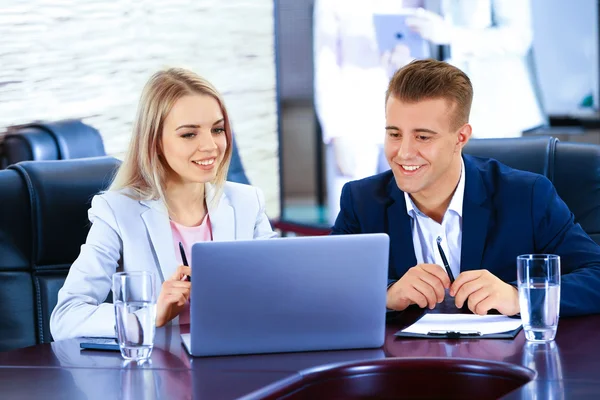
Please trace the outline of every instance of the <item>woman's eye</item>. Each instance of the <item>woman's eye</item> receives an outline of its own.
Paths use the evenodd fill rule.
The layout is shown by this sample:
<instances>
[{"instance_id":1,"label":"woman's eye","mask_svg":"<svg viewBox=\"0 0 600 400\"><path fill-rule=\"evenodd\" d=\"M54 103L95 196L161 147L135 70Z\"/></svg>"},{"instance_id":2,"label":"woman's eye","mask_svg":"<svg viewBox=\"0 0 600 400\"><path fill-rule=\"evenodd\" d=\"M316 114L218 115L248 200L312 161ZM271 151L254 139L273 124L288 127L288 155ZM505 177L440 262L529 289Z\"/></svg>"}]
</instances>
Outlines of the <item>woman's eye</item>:
<instances>
[{"instance_id":1,"label":"woman's eye","mask_svg":"<svg viewBox=\"0 0 600 400\"><path fill-rule=\"evenodd\" d=\"M419 136L419 138L418 136L419 140L423 141L427 141L431 139L431 137L429 136Z\"/></svg>"},{"instance_id":2,"label":"woman's eye","mask_svg":"<svg viewBox=\"0 0 600 400\"><path fill-rule=\"evenodd\" d=\"M214 134L220 134L225 132L225 129L223 128L214 128L213 131Z\"/></svg>"},{"instance_id":3,"label":"woman's eye","mask_svg":"<svg viewBox=\"0 0 600 400\"><path fill-rule=\"evenodd\" d=\"M195 133L191 133L193 132L189 133L186 133L181 135L182 138L187 139L195 137Z\"/></svg>"}]
</instances>

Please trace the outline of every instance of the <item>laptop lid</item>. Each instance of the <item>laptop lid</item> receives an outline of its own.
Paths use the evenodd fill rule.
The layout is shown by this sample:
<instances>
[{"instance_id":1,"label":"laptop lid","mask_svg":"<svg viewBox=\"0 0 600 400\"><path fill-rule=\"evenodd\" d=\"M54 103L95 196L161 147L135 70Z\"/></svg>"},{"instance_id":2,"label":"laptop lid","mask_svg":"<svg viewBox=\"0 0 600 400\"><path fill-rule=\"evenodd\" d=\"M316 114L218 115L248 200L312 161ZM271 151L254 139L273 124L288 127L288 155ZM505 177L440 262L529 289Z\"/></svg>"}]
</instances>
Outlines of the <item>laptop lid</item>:
<instances>
[{"instance_id":1,"label":"laptop lid","mask_svg":"<svg viewBox=\"0 0 600 400\"><path fill-rule=\"evenodd\" d=\"M192 267L191 324L189 337L181 336L191 355L204 356L381 347L385 334L386 294L388 268L389 238L386 234L358 234L352 235L284 238L280 239L196 243L192 249Z\"/></svg>"}]
</instances>

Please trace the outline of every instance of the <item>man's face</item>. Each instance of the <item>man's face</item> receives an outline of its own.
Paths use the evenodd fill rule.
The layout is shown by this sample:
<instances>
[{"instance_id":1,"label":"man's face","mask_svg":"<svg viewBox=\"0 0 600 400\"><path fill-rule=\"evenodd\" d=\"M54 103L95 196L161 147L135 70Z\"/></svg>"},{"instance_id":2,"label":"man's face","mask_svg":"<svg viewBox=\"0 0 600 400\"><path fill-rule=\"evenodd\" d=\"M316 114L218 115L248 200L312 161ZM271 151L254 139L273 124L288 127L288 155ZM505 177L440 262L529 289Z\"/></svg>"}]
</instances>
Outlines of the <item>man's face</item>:
<instances>
[{"instance_id":1,"label":"man's face","mask_svg":"<svg viewBox=\"0 0 600 400\"><path fill-rule=\"evenodd\" d=\"M403 191L415 196L426 198L445 188L449 184L444 185L446 178L452 174L451 169L459 162L462 148L467 142L471 133L471 129L468 123L457 129L453 125L453 107L447 100L439 98L410 103L400 101L391 95L386 104L386 134L384 147L386 158L393 172L398 187Z\"/></svg>"}]
</instances>

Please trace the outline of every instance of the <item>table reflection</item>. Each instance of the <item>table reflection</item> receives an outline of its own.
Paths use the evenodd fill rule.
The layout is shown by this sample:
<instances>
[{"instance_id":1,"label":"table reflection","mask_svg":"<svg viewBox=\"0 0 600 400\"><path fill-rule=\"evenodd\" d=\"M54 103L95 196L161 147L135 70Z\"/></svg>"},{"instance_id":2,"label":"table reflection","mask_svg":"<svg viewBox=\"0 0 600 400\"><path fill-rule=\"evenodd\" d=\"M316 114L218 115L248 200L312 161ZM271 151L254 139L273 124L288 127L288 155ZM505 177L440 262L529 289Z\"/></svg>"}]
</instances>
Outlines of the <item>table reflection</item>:
<instances>
[{"instance_id":1,"label":"table reflection","mask_svg":"<svg viewBox=\"0 0 600 400\"><path fill-rule=\"evenodd\" d=\"M120 372L120 398L124 400L142 399L149 400L154 400L159 398L159 380L156 375L156 370L151 369L151 361L139 365L135 363L124 361L123 366Z\"/></svg>"},{"instance_id":2,"label":"table reflection","mask_svg":"<svg viewBox=\"0 0 600 400\"><path fill-rule=\"evenodd\" d=\"M51 342L51 349L62 367L70 368L66 371L72 375L74 384L89 399L105 399L113 396L124 399L155 399L164 398L166 393L171 398L185 399L191 397L190 390L193 380L188 357L180 356L181 348L176 346L173 353L160 347L154 347L150 361L140 364L124 360L119 352L109 351L80 350L72 341ZM116 385L114 373L106 373L116 369L120 379L120 385ZM100 368L97 373L81 367L94 368Z\"/></svg>"},{"instance_id":3,"label":"table reflection","mask_svg":"<svg viewBox=\"0 0 600 400\"><path fill-rule=\"evenodd\" d=\"M394 357L454 357L480 359L509 362L521 352L525 340L523 336L519 335L515 339L509 340L473 339L450 340L420 339L416 338L406 339L398 339L386 342L384 349L387 356Z\"/></svg>"},{"instance_id":4,"label":"table reflection","mask_svg":"<svg viewBox=\"0 0 600 400\"><path fill-rule=\"evenodd\" d=\"M565 399L565 391L563 379L563 370L559 348L554 341L547 343L538 343L526 342L523 354L523 365L536 371L538 375L535 380L526 385L522 393L522 398L525 399L561 400Z\"/></svg>"}]
</instances>

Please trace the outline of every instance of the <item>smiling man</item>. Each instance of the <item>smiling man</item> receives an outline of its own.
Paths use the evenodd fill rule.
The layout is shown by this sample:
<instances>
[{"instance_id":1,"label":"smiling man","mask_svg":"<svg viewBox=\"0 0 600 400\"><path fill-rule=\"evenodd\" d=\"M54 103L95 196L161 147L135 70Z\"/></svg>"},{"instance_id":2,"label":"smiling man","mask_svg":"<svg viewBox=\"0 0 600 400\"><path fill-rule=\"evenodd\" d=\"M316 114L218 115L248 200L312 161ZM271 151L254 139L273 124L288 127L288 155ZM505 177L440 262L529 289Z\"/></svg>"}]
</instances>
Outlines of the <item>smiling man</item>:
<instances>
[{"instance_id":1,"label":"smiling man","mask_svg":"<svg viewBox=\"0 0 600 400\"><path fill-rule=\"evenodd\" d=\"M457 308L467 304L471 311L483 315L493 308L506 315L514 315L520 311L516 286L516 256L523 254L557 254L562 258L561 316L600 313L600 247L574 222L572 213L557 194L551 182L543 176L510 168L494 160L463 155L461 151L471 137L471 127L468 122L473 95L472 83L462 71L446 63L433 60L417 60L397 71L390 82L386 96L385 152L391 171L346 184L341 194L341 210L333 227L333 234L374 233L382 232L390 235L390 254L387 308L401 311L413 304L430 308L443 301L447 293L454 297ZM452 283L450 275L457 278Z\"/></svg>"}]
</instances>

